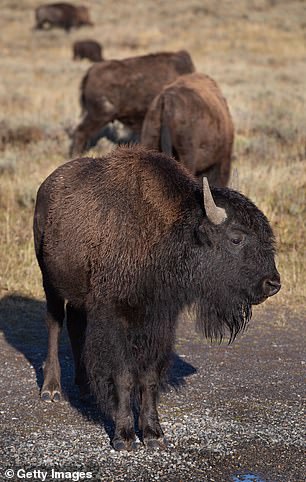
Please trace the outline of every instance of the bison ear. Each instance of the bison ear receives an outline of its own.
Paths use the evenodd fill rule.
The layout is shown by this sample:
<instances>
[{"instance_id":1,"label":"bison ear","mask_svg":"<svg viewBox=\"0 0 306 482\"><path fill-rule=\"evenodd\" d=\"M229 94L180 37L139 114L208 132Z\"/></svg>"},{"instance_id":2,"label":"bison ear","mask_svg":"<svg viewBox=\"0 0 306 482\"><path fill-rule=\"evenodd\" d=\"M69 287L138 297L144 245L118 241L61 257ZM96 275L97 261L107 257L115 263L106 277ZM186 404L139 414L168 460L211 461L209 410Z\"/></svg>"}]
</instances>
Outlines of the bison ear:
<instances>
[{"instance_id":1,"label":"bison ear","mask_svg":"<svg viewBox=\"0 0 306 482\"><path fill-rule=\"evenodd\" d=\"M227 217L225 209L216 206L211 193L208 181L206 177L204 177L203 180L203 189L204 207L208 218L213 224L218 225L222 223L226 220Z\"/></svg>"},{"instance_id":2,"label":"bison ear","mask_svg":"<svg viewBox=\"0 0 306 482\"><path fill-rule=\"evenodd\" d=\"M239 179L238 170L239 169L235 168L232 173L229 185L229 188L233 190L239 191Z\"/></svg>"}]
</instances>

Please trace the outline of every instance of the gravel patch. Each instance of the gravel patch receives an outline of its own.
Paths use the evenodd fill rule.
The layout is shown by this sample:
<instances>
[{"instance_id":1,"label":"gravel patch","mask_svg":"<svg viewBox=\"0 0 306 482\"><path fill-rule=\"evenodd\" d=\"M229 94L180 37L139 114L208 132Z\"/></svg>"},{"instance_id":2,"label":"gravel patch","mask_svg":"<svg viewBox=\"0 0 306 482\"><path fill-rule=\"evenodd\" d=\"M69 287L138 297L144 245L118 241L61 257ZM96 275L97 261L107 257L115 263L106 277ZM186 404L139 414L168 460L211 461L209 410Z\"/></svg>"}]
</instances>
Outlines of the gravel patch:
<instances>
[{"instance_id":1,"label":"gravel patch","mask_svg":"<svg viewBox=\"0 0 306 482\"><path fill-rule=\"evenodd\" d=\"M32 301L18 298L13 305L11 300L0 309L1 385L1 459L0 480L42 480L44 472L47 480L143 481L214 481L301 482L305 480L303 406L303 346L299 331L303 320L292 316L285 329L273 326L269 321L276 313L262 312L259 320L233 345L209 346L197 335L189 321L181 322L178 331L177 348L170 374L170 387L161 395L160 408L161 424L170 443L168 450L148 450L139 442L136 452L120 453L113 451L110 442L113 428L111 422L104 420L95 404L81 405L74 385L70 348L64 335L60 352L65 399L58 403L45 403L39 400L39 390L42 380L42 365L46 348L46 334L40 319L43 312L43 303L28 321L25 308ZM4 474L7 469L14 470L14 476L10 479Z\"/></svg>"}]
</instances>

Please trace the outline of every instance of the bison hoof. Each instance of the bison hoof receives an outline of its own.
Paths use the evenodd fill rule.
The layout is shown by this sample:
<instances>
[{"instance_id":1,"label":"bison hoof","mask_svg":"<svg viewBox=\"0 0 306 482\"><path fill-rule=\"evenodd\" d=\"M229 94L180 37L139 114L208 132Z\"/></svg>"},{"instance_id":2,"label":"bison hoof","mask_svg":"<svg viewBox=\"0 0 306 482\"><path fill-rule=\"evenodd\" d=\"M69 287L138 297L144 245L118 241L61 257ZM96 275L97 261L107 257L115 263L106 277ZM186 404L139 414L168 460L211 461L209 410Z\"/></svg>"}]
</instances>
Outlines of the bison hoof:
<instances>
[{"instance_id":1,"label":"bison hoof","mask_svg":"<svg viewBox=\"0 0 306 482\"><path fill-rule=\"evenodd\" d=\"M144 439L144 443L147 448L150 449L159 449L163 450L167 449L167 448L169 444L166 438L164 437L160 438L148 438Z\"/></svg>"},{"instance_id":2,"label":"bison hoof","mask_svg":"<svg viewBox=\"0 0 306 482\"><path fill-rule=\"evenodd\" d=\"M117 438L119 439L113 439L112 444L113 448L117 451L133 451L137 449L138 447L136 440L126 440Z\"/></svg>"},{"instance_id":3,"label":"bison hoof","mask_svg":"<svg viewBox=\"0 0 306 482\"><path fill-rule=\"evenodd\" d=\"M61 394L59 390L53 390L43 389L41 393L41 399L46 402L59 402L61 399Z\"/></svg>"}]
</instances>

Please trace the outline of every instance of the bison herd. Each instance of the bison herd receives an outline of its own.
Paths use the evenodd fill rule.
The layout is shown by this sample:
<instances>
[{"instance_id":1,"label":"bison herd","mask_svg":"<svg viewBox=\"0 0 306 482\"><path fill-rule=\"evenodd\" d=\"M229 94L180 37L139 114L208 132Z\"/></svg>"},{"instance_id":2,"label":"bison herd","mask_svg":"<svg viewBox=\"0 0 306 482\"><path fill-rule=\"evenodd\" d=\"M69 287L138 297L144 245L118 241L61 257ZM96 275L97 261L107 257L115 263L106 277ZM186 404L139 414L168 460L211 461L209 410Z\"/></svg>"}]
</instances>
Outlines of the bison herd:
<instances>
[{"instance_id":1,"label":"bison herd","mask_svg":"<svg viewBox=\"0 0 306 482\"><path fill-rule=\"evenodd\" d=\"M121 60L110 60L96 63L91 66L82 80L80 97L83 119L74 131L70 152L71 157L80 155L90 147L93 139L111 122L118 120L132 131L141 144L173 156L177 161L181 163L200 181L205 175L211 184L224 188L229 181L234 133L234 127L227 103L215 81L206 75L195 72L195 67L189 53L185 51L163 52L134 57Z\"/></svg>"},{"instance_id":2,"label":"bison herd","mask_svg":"<svg viewBox=\"0 0 306 482\"><path fill-rule=\"evenodd\" d=\"M260 303L280 291L280 277L275 266L274 236L268 221L262 212L245 196L227 186L230 177L234 127L228 106L217 83L207 75L197 72L188 51L162 52L118 60L103 60L101 46L93 40L74 44L74 58L88 57L94 62L82 80L80 97L83 119L73 132L70 153L75 159L60 166L41 184L37 195L34 218L35 251L41 272L47 304L48 349L41 398L46 401L58 401L61 397L61 382L58 346L62 325L66 319L75 365L75 380L82 396L93 394L103 411L112 417L115 425L113 447L118 450L132 450L136 445L133 405L135 397L139 402L138 425L143 443L149 447L164 448L168 444L159 421L157 406L160 384L165 377L174 345L176 328L180 314L186 308L192 308L197 328L209 339L221 339L227 335L231 342L245 327L251 317L252 305ZM66 29L92 24L87 9L62 3L38 7L36 11L37 28L56 26ZM107 126L116 120L129 128L139 142L121 146L100 158L80 157Z\"/></svg>"}]
</instances>

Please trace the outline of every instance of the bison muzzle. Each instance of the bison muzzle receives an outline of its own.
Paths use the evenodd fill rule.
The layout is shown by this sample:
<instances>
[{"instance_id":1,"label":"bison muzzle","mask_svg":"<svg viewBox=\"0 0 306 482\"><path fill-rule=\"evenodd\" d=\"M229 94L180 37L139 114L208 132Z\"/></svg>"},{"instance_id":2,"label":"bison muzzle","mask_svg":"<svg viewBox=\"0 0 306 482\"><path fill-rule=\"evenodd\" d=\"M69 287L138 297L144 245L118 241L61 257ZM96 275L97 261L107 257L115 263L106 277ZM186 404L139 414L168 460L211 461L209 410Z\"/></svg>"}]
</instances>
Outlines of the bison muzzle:
<instances>
[{"instance_id":1,"label":"bison muzzle","mask_svg":"<svg viewBox=\"0 0 306 482\"><path fill-rule=\"evenodd\" d=\"M231 342L250 319L252 306L275 294L280 288L280 278L274 262L274 237L267 219L253 203L240 193L227 188L210 188L205 178L202 188L181 165L165 154L147 150L140 146L119 148L102 158L80 158L61 165L40 186L37 196L34 219L35 250L41 271L47 304L46 318L49 334L49 345L41 394L42 400L57 401L61 395L58 343L65 314L74 357L76 382L83 394L90 388L103 410L111 414L115 423L113 445L116 450L132 450L135 446L134 416L132 410L132 394L138 391L140 404L138 424L142 432L143 442L150 447L166 447L166 440L159 422L157 406L160 383L165 375L173 348L178 317L184 308L192 306L197 328L210 339L228 336Z\"/></svg>"}]
</instances>

